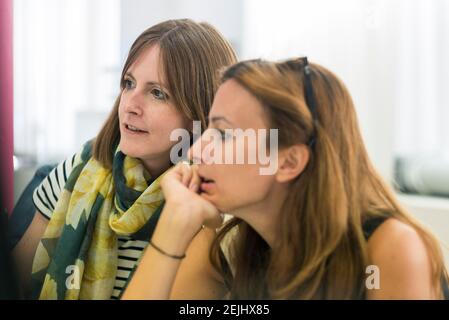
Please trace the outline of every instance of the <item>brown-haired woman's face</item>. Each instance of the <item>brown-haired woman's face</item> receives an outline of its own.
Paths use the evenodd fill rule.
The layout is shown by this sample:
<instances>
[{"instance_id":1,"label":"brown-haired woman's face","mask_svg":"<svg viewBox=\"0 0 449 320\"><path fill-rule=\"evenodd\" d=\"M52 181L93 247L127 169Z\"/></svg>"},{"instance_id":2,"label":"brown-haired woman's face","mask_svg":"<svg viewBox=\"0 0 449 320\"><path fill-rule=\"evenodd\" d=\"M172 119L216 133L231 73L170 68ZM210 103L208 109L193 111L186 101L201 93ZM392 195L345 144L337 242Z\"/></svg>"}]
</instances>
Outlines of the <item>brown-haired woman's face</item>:
<instances>
[{"instance_id":1,"label":"brown-haired woman's face","mask_svg":"<svg viewBox=\"0 0 449 320\"><path fill-rule=\"evenodd\" d=\"M186 128L188 124L187 118L178 110L171 100L171 95L164 83L165 76L160 63L160 50L157 44L143 50L132 65L128 69L124 78L124 86L121 96L119 110L120 134L121 134L120 145L121 151L130 156L141 159L148 169L167 166L169 162L170 149L176 142L170 141L170 135L173 130L179 128Z\"/></svg>"},{"instance_id":2,"label":"brown-haired woman's face","mask_svg":"<svg viewBox=\"0 0 449 320\"><path fill-rule=\"evenodd\" d=\"M253 132L258 136L258 130L263 129L267 130L267 123L263 107L258 100L234 80L228 80L218 88L209 117L209 127L191 148L190 153L198 163L200 156L201 162L198 167L198 172L203 181L201 185L202 197L211 202L222 212L231 212L238 208L242 209L251 207L266 199L275 181L274 175L262 175L260 169L268 166L261 162L258 154L261 143L258 138L256 143L249 143L249 133ZM211 149L215 150L222 149L221 163L217 163L216 153L207 151ZM224 156L229 154L225 149L232 149L232 163L227 162ZM237 160L239 151L244 161L239 164ZM235 135L230 135L225 131L230 129L234 130ZM238 134L235 129L240 129L248 134ZM252 156L255 161L249 161Z\"/></svg>"}]
</instances>

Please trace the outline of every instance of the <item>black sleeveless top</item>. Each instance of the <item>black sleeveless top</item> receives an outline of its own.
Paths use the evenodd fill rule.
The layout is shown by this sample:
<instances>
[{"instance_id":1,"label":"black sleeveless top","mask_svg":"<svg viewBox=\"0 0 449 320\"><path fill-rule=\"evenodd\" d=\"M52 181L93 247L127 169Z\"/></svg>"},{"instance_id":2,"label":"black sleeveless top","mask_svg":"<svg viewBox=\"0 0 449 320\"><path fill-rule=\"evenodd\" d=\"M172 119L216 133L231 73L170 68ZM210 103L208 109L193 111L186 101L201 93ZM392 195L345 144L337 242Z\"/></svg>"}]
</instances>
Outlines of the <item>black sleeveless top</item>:
<instances>
[{"instance_id":1,"label":"black sleeveless top","mask_svg":"<svg viewBox=\"0 0 449 320\"><path fill-rule=\"evenodd\" d=\"M362 226L363 231L366 241L368 241L371 236L375 231L387 218L383 217L375 217L367 220L363 223L363 228ZM445 278L442 276L441 282L444 298L445 300L449 300L449 285Z\"/></svg>"},{"instance_id":2,"label":"black sleeveless top","mask_svg":"<svg viewBox=\"0 0 449 320\"><path fill-rule=\"evenodd\" d=\"M385 217L373 217L368 219L363 223L362 228L366 240L367 242L372 235L383 222L388 219ZM226 287L230 290L233 276L229 264L228 260L222 250L219 250L219 258L221 266L225 275L225 283ZM445 278L442 276L441 280L441 284L443 292L444 299L449 301L449 286Z\"/></svg>"}]
</instances>

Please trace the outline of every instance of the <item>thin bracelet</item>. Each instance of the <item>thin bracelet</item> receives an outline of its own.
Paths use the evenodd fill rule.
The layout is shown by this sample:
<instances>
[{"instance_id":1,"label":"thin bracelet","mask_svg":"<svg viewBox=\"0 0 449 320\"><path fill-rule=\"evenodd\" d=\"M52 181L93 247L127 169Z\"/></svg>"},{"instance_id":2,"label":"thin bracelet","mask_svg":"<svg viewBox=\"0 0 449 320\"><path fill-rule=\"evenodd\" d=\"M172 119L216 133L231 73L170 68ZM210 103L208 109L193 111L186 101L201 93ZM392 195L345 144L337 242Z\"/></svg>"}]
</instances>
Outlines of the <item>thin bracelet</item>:
<instances>
[{"instance_id":1,"label":"thin bracelet","mask_svg":"<svg viewBox=\"0 0 449 320\"><path fill-rule=\"evenodd\" d=\"M164 255L171 258L180 260L185 258L187 256L184 254L180 256L176 255L173 255L166 252L157 246L150 240L149 243L150 247L151 246L159 252Z\"/></svg>"}]
</instances>

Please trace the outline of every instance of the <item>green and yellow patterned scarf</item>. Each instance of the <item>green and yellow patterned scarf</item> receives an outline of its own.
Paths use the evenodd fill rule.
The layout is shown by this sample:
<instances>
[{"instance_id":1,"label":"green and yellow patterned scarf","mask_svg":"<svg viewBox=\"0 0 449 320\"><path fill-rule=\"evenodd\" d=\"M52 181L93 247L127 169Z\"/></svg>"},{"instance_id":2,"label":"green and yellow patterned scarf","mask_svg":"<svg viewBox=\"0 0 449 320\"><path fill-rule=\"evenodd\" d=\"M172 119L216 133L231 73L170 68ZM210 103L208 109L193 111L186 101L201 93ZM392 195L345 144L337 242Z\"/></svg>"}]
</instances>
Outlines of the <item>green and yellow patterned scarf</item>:
<instances>
[{"instance_id":1,"label":"green and yellow patterned scarf","mask_svg":"<svg viewBox=\"0 0 449 320\"><path fill-rule=\"evenodd\" d=\"M84 146L79 163L72 171L61 194L43 237L38 246L32 268L33 294L40 299L110 299L114 287L117 268L118 236L130 236L145 229L151 230L146 235L148 241L157 221L163 204L163 196L160 186L161 176L149 184L150 177L144 168L140 160L126 156L121 151L117 150L114 157L112 170L105 168L91 156L91 141Z\"/></svg>"}]
</instances>

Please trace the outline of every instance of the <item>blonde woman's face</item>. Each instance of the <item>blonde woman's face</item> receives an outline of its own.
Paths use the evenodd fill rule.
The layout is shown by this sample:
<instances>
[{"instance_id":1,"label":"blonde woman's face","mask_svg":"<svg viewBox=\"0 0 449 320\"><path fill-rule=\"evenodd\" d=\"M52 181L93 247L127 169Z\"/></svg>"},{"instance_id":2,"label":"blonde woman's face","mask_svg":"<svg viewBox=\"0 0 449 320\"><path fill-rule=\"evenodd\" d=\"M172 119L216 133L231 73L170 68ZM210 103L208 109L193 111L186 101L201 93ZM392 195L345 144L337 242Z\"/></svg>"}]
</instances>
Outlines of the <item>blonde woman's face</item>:
<instances>
[{"instance_id":1,"label":"blonde woman's face","mask_svg":"<svg viewBox=\"0 0 449 320\"><path fill-rule=\"evenodd\" d=\"M252 131L257 133L259 129L267 129L263 107L256 98L234 80L228 80L218 88L209 117L209 127L190 149L190 153L197 162L201 161L198 168L198 172L203 182L201 186L201 196L213 203L221 212L231 212L235 209L250 207L259 203L266 198L275 180L274 175L261 175L260 169L267 166L262 163L257 155L260 147L258 143L253 144L243 135L236 134L232 136L226 133L227 128L234 130L241 129L243 133ZM217 158L215 152L208 152L212 149L215 150L222 149L222 163L216 163ZM229 154L226 150L233 149L232 163L226 162L225 155ZM238 153L243 151L244 162L239 164L237 160ZM249 161L251 155L256 155L254 162ZM220 139L211 137L219 135ZM214 144L213 149L210 144Z\"/></svg>"},{"instance_id":2,"label":"blonde woman's face","mask_svg":"<svg viewBox=\"0 0 449 320\"><path fill-rule=\"evenodd\" d=\"M120 148L126 155L141 159L148 168L167 166L169 162L170 149L176 142L170 141L170 134L174 129L187 127L188 121L181 112L176 108L171 99L171 95L163 81L165 77L160 62L160 50L158 45L153 45L143 51L129 68L124 78L125 84L121 97L119 108L120 135Z\"/></svg>"}]
</instances>

